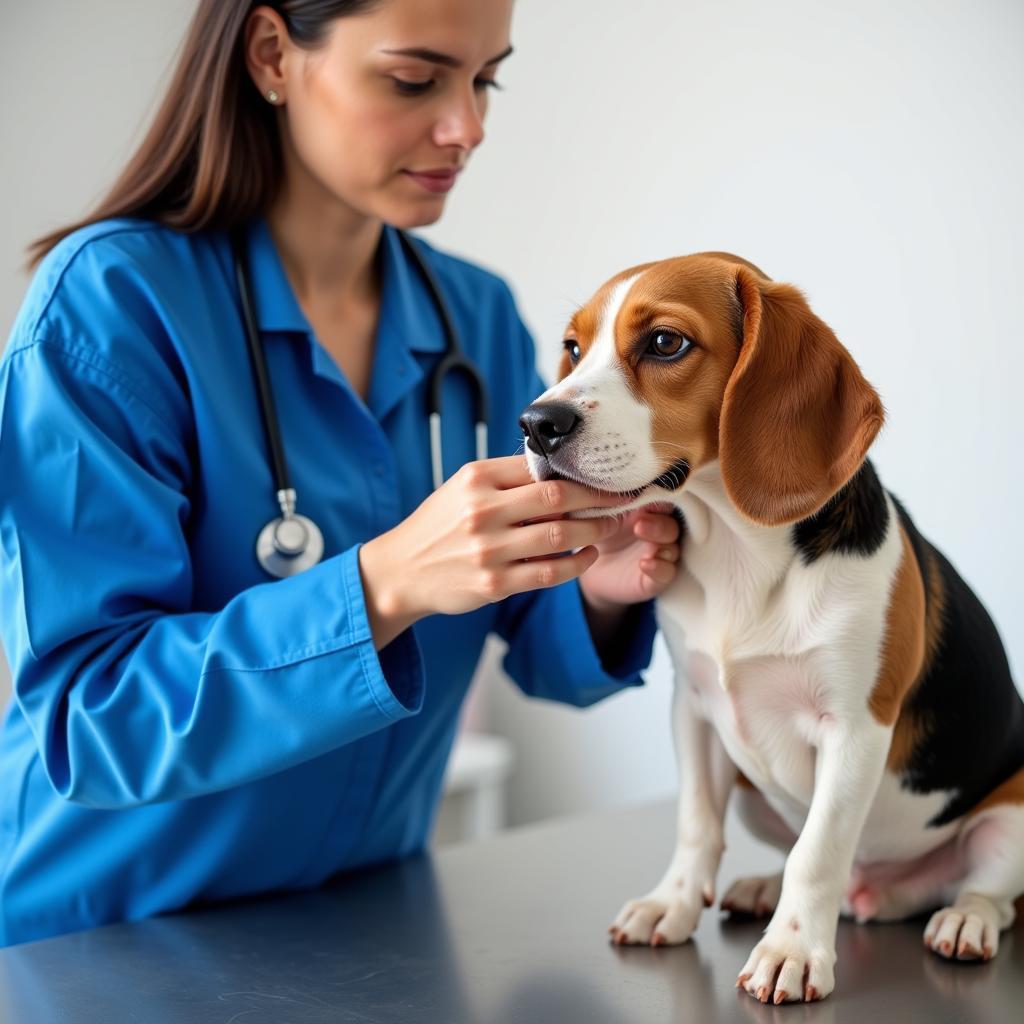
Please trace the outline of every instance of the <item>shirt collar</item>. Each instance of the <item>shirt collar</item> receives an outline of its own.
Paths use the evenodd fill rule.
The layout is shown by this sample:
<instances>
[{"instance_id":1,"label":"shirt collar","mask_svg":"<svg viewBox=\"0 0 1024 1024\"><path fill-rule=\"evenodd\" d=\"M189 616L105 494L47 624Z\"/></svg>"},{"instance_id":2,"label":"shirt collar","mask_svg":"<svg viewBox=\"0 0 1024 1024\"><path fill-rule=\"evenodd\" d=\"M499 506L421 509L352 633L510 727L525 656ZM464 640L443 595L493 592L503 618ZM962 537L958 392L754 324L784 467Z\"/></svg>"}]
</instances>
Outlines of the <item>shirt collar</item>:
<instances>
[{"instance_id":1,"label":"shirt collar","mask_svg":"<svg viewBox=\"0 0 1024 1024\"><path fill-rule=\"evenodd\" d=\"M425 352L443 352L447 346L442 322L423 276L410 261L402 245L398 230L385 224L382 240L382 291L379 335L390 334L399 339L412 351ZM421 244L419 250L424 259L428 259Z\"/></svg>"},{"instance_id":2,"label":"shirt collar","mask_svg":"<svg viewBox=\"0 0 1024 1024\"><path fill-rule=\"evenodd\" d=\"M250 222L247 232L247 252L255 312L258 328L262 331L291 331L312 333L311 327L300 307L285 273L265 217L259 216Z\"/></svg>"},{"instance_id":3,"label":"shirt collar","mask_svg":"<svg viewBox=\"0 0 1024 1024\"><path fill-rule=\"evenodd\" d=\"M382 290L378 342L395 342L413 351L438 352L446 349L446 341L441 321L425 282L415 266L410 264L395 228L385 224L382 234L380 254L382 261ZM265 217L259 216L249 223L247 234L248 255L257 323L260 331L284 331L313 333L288 280Z\"/></svg>"}]
</instances>

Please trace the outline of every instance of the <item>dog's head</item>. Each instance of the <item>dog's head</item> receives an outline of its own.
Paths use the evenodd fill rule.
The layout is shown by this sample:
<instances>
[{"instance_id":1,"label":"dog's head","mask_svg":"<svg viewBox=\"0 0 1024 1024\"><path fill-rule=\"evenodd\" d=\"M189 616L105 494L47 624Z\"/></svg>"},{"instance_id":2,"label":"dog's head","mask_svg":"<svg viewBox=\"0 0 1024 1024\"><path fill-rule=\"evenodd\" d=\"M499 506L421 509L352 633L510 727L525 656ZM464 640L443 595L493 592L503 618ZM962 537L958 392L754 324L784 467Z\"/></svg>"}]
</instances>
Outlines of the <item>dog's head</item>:
<instances>
[{"instance_id":1,"label":"dog's head","mask_svg":"<svg viewBox=\"0 0 1024 1024\"><path fill-rule=\"evenodd\" d=\"M717 460L729 498L745 517L764 526L794 522L813 514L854 475L884 420L881 401L844 347L794 286L774 282L752 264L727 253L703 253L636 266L611 279L571 318L566 332L559 381L524 411L520 421L526 439L528 465L535 479L567 478L602 491L622 493L625 508L676 498L692 472Z\"/></svg>"}]
</instances>

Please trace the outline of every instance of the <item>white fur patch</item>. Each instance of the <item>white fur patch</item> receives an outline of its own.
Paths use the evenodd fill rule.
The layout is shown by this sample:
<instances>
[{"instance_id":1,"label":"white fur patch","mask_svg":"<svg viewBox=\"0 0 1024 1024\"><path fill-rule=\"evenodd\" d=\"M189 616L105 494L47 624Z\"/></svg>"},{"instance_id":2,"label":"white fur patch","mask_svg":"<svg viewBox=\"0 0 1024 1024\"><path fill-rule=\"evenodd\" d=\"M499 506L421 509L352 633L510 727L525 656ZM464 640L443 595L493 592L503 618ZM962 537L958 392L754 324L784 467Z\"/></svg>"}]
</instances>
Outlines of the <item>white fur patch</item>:
<instances>
[{"instance_id":1,"label":"white fur patch","mask_svg":"<svg viewBox=\"0 0 1024 1024\"><path fill-rule=\"evenodd\" d=\"M542 394L536 402L556 401L572 405L582 421L569 444L562 449L552 465L561 475L602 490L627 491L643 487L665 470L664 460L657 458L650 442L653 417L649 407L637 399L628 386L616 347L615 326L618 315L638 274L620 282L612 288L601 312L596 336L588 351L569 375ZM527 449L528 464L535 478L543 458ZM649 494L643 504L654 500Z\"/></svg>"}]
</instances>

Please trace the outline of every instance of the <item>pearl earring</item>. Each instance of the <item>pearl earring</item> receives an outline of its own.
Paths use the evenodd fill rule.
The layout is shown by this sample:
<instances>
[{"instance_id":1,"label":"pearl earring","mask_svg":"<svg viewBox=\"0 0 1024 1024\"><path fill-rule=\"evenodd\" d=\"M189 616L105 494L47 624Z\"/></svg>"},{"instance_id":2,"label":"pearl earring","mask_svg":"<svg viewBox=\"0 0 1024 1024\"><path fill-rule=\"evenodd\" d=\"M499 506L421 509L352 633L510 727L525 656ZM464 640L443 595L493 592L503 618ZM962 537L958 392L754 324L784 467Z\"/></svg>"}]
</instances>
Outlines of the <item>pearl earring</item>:
<instances>
[{"instance_id":1,"label":"pearl earring","mask_svg":"<svg viewBox=\"0 0 1024 1024\"><path fill-rule=\"evenodd\" d=\"M272 103L276 103L280 98L278 93L275 90L271 89L267 93L267 99Z\"/></svg>"}]
</instances>

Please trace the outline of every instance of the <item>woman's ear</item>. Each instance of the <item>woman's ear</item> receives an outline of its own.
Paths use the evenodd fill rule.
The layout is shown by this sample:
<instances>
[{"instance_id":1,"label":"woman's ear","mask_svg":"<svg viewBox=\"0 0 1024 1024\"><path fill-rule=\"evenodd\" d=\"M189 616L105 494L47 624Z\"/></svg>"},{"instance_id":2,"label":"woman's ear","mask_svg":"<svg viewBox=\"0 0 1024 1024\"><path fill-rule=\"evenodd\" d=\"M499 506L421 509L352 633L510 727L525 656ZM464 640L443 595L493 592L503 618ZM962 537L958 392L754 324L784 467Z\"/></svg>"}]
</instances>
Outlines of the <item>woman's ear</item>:
<instances>
[{"instance_id":1,"label":"woman's ear","mask_svg":"<svg viewBox=\"0 0 1024 1024\"><path fill-rule=\"evenodd\" d=\"M736 267L736 290L743 309L743 334L739 357L726 387L720 422L720 465L727 492L739 511L754 522L768 526L796 522L813 514L854 475L883 423L884 411L879 397L830 328L814 314L797 288L759 278L744 266Z\"/></svg>"},{"instance_id":2,"label":"woman's ear","mask_svg":"<svg viewBox=\"0 0 1024 1024\"><path fill-rule=\"evenodd\" d=\"M258 4L247 16L243 35L245 64L260 96L265 98L269 90L273 89L281 96L286 96L285 86L287 82L286 55L289 50L294 48L284 20L277 11L265 4Z\"/></svg>"}]
</instances>

